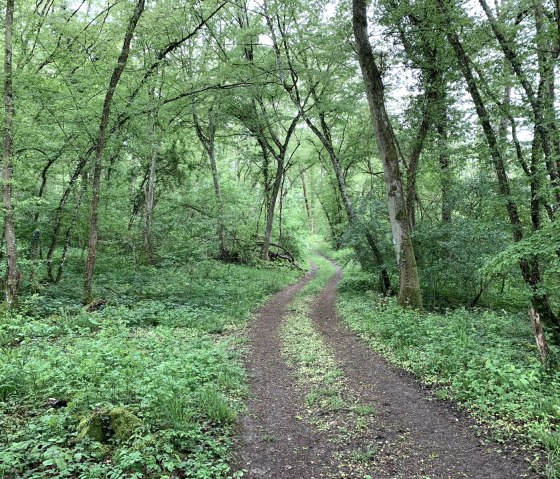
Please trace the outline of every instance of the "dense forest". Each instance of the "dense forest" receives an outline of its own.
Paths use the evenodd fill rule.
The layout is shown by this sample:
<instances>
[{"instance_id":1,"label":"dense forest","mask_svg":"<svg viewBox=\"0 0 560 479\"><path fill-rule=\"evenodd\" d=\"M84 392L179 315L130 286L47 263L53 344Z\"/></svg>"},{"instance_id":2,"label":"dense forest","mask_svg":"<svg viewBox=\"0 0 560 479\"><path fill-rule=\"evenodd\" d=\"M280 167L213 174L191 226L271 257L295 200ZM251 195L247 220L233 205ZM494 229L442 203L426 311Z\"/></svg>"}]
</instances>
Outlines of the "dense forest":
<instances>
[{"instance_id":1,"label":"dense forest","mask_svg":"<svg viewBox=\"0 0 560 479\"><path fill-rule=\"evenodd\" d=\"M559 113L560 1L554 0L80 0L7 0L1 3L3 39L2 281L6 297L0 315L0 478L84 477L251 478L343 477L358 478L560 477L560 122ZM423 393L468 415L466 430L497 454L495 474L446 449L462 431L440 436L441 449L423 449L424 425L403 420L412 442L374 433L384 419L383 398L357 391L344 365L382 361L385 381L400 368L411 372ZM329 448L301 458L317 464L299 470L297 455L276 445L271 459L250 441L253 427L264 443L275 444L276 424L254 425L249 419L252 410L279 411L293 399L296 411L286 411L286 426L317 428ZM346 349L368 347L362 356L345 356L338 350L346 339L334 337L326 318L343 323L358 339ZM262 388L273 390L282 378L293 383L293 396L256 403ZM284 366L262 385L252 377L275 357ZM289 296L264 303L278 290ZM411 387L393 382L382 391ZM410 407L395 396L393 409ZM327 464L324 475L311 475Z\"/></svg>"}]
</instances>

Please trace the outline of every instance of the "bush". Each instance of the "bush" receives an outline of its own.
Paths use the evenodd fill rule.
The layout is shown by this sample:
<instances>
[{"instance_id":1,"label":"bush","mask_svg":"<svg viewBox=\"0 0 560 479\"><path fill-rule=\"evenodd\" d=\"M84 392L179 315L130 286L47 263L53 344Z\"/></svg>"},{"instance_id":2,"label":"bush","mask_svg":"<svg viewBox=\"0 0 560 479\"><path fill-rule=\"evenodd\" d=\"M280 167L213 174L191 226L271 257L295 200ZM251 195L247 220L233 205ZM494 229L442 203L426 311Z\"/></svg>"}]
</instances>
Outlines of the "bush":
<instances>
[{"instance_id":1,"label":"bush","mask_svg":"<svg viewBox=\"0 0 560 479\"><path fill-rule=\"evenodd\" d=\"M540 363L528 317L512 313L460 309L442 314L423 314L398 307L393 298L383 298L354 287L362 281L361 274L349 271L341 286L338 307L341 315L353 330L357 332L374 348L381 352L393 362L413 372L426 382L437 386L436 396L453 397L482 419L490 421L496 426L498 433L506 435L514 432L532 442L548 448L552 462L560 451L560 442L556 441L556 425L560 419L560 371L545 372ZM551 466L559 473L559 464Z\"/></svg>"}]
</instances>

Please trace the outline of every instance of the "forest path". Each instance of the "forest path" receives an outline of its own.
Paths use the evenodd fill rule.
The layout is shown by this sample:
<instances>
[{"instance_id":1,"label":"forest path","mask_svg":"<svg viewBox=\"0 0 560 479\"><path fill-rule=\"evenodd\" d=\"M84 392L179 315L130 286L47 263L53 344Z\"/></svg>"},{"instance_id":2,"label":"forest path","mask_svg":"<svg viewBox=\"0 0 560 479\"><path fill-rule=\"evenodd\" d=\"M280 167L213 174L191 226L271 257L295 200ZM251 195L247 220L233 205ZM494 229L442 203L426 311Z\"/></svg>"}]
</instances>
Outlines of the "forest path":
<instances>
[{"instance_id":1,"label":"forest path","mask_svg":"<svg viewBox=\"0 0 560 479\"><path fill-rule=\"evenodd\" d=\"M298 282L278 293L257 311L256 317L249 329L249 352L244 363L250 379L251 396L248 402L249 413L242 418L240 425L241 433L236 453L237 467L247 471L243 478L292 479L325 478L333 465L331 449L318 432L298 418L298 411L301 410L302 399L293 388L293 378L291 372L282 355L281 326L292 300L315 276L315 266L311 271Z\"/></svg>"},{"instance_id":2,"label":"forest path","mask_svg":"<svg viewBox=\"0 0 560 479\"><path fill-rule=\"evenodd\" d=\"M249 329L249 346L246 365L250 380L251 396L248 402L248 413L241 420L239 438L235 453L237 469L245 471L244 479L316 479L320 478L383 479L515 479L540 477L529 470L527 461L510 451L477 436L472 426L474 422L466 414L458 412L446 402L434 399L421 384L404 371L389 364L343 324L336 313L335 306L337 290L342 274L338 266L325 287L311 300L308 315L311 323L328 347L344 377L344 398L351 398L352 403L366 405L376 411L369 425L354 429L351 425L361 424L348 420L352 407L347 406L326 414L323 423L335 427L318 427L319 423L306 420L305 386L297 385L297 371L286 362L282 333L282 328L290 311L290 304L315 274L315 268L297 283L278 293L259 310Z\"/></svg>"}]
</instances>

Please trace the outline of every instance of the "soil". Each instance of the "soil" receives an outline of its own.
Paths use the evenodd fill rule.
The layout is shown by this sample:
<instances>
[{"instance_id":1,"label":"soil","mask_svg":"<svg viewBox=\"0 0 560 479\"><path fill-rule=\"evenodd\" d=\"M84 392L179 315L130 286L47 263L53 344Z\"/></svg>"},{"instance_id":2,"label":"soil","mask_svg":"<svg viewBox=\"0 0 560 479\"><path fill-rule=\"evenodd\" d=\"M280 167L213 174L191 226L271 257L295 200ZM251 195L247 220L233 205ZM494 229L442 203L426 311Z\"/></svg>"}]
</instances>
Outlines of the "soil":
<instances>
[{"instance_id":1,"label":"soil","mask_svg":"<svg viewBox=\"0 0 560 479\"><path fill-rule=\"evenodd\" d=\"M304 408L304 392L295 386L294 373L286 363L282 353L280 330L294 296L313 278L314 270L297 283L277 294L259 310L249 329L249 342L246 363L251 390L247 414L242 418L235 453L234 470L244 470L246 479L295 479L344 478L363 479L366 473L373 479L513 479L542 477L530 470L530 456L522 448L494 443L483 435L472 418L446 401L436 400L426 388L408 373L390 364L344 325L336 313L335 306L337 287L342 276L339 268L312 304L310 318L329 346L345 375L350 394L364 404L373 405L376 417L367 431L336 441L329 431L319 430L303 420L301 413ZM376 453L353 474L343 463L365 444Z\"/></svg>"}]
</instances>

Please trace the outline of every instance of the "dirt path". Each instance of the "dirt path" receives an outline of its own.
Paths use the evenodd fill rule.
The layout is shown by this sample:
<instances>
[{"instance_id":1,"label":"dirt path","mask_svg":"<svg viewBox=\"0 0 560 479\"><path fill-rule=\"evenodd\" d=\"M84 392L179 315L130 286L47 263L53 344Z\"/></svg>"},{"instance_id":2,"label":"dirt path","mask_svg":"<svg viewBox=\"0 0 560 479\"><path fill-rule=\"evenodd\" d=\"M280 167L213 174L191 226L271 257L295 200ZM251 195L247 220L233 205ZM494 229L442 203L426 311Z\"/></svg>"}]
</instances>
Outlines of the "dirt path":
<instances>
[{"instance_id":1,"label":"dirt path","mask_svg":"<svg viewBox=\"0 0 560 479\"><path fill-rule=\"evenodd\" d=\"M280 329L283 320L294 297L313 277L314 270L297 283L278 293L258 311L256 317L249 330L249 352L245 364L249 376L251 388L251 397L247 404L249 412L240 422L240 438L235 455L236 468L248 471L243 477L249 479L314 479L330 477L329 472L334 465L331 460L332 452L319 433L299 419L297 415L301 407L302 399L293 389L293 377L282 356L281 350Z\"/></svg>"},{"instance_id":2,"label":"dirt path","mask_svg":"<svg viewBox=\"0 0 560 479\"><path fill-rule=\"evenodd\" d=\"M248 403L249 412L240 422L240 433L235 455L235 467L246 471L244 479L273 479L364 478L363 467L359 475L342 474L341 458L350 457L352 452L365 443L375 445L376 454L367 465L367 473L374 479L461 479L515 479L540 477L530 472L524 458L498 453L497 446L486 444L476 436L469 418L455 412L446 403L434 400L421 385L406 373L390 365L343 325L335 311L336 290L342 274L338 271L312 303L310 317L330 347L346 377L352 396L374 406L376 413L374 426L345 443L334 441L328 432L320 431L303 421L299 415L303 408L304 393L294 386L294 372L286 365L282 352L280 330L294 296L313 278L313 271L296 284L277 294L260 309L249 331L249 353L245 361L251 387L251 397Z\"/></svg>"},{"instance_id":3,"label":"dirt path","mask_svg":"<svg viewBox=\"0 0 560 479\"><path fill-rule=\"evenodd\" d=\"M333 349L351 385L354 396L372 401L376 408L375 434L380 446L372 472L374 479L391 478L430 478L511 479L540 477L529 471L529 466L523 457L514 457L500 454L496 445L489 444L477 437L472 427L473 421L464 415L455 411L445 402L436 400L415 380L407 373L389 364L342 324L335 311L336 290L342 273L338 270L315 301L312 312L312 319Z\"/></svg>"}]
</instances>

